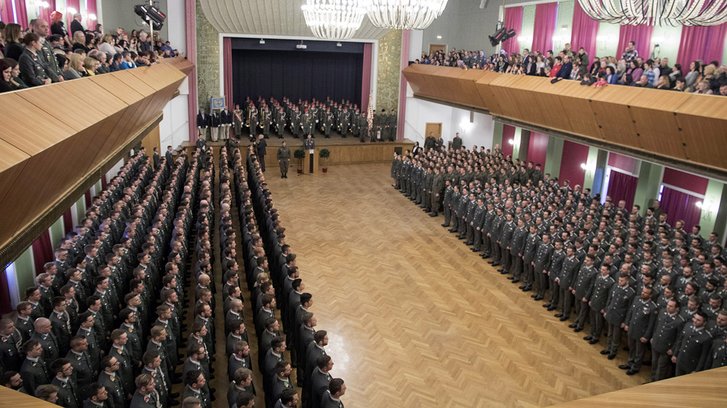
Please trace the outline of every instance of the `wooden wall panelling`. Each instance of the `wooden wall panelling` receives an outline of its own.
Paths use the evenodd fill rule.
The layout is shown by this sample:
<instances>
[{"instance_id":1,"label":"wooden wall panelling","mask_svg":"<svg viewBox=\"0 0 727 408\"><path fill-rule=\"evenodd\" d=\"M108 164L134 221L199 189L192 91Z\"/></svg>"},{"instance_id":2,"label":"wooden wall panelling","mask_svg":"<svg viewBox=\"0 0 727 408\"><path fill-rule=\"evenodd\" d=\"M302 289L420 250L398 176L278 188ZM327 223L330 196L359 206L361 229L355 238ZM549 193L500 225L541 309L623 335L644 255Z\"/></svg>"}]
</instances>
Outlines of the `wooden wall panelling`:
<instances>
[{"instance_id":1,"label":"wooden wall panelling","mask_svg":"<svg viewBox=\"0 0 727 408\"><path fill-rule=\"evenodd\" d=\"M566 83L559 82L558 93L553 95L553 99L557 99L565 112L565 117L570 124L564 129L570 129L570 132L594 139L601 139L599 129L593 112L590 106L589 101L594 94L600 90L589 86L581 86L573 81Z\"/></svg>"},{"instance_id":2,"label":"wooden wall panelling","mask_svg":"<svg viewBox=\"0 0 727 408\"><path fill-rule=\"evenodd\" d=\"M161 60L161 61L172 66L177 69L183 72L187 75L193 71L194 65L188 60L184 58L165 58Z\"/></svg>"},{"instance_id":3,"label":"wooden wall panelling","mask_svg":"<svg viewBox=\"0 0 727 408\"><path fill-rule=\"evenodd\" d=\"M0 400L2 401L2 405L7 407L22 408L57 408L58 405L52 404L28 395L2 386L0 386Z\"/></svg>"},{"instance_id":4,"label":"wooden wall panelling","mask_svg":"<svg viewBox=\"0 0 727 408\"><path fill-rule=\"evenodd\" d=\"M500 75L489 71L485 71L483 76L480 77L475 84L480 97L484 104L484 109L495 115L498 112L502 112L502 109L498 103L490 83L500 77Z\"/></svg>"},{"instance_id":5,"label":"wooden wall panelling","mask_svg":"<svg viewBox=\"0 0 727 408\"><path fill-rule=\"evenodd\" d=\"M66 190L76 177L75 169L71 160L66 159L62 156L54 153L51 148L34 155L25 161L22 169L13 180L2 202L2 211L3 217L0 217L0 243L5 243L17 234L21 233L24 225L35 219L44 208L60 193ZM72 143L65 140L60 145Z\"/></svg>"},{"instance_id":6,"label":"wooden wall panelling","mask_svg":"<svg viewBox=\"0 0 727 408\"><path fill-rule=\"evenodd\" d=\"M0 202L3 202L11 187L13 182L20 174L25 166L25 162L30 156L22 151L2 140L0 140Z\"/></svg>"},{"instance_id":7,"label":"wooden wall panelling","mask_svg":"<svg viewBox=\"0 0 727 408\"><path fill-rule=\"evenodd\" d=\"M403 74L411 87L414 94L423 95L427 94L423 86L424 76L415 71L408 68L402 71Z\"/></svg>"},{"instance_id":8,"label":"wooden wall panelling","mask_svg":"<svg viewBox=\"0 0 727 408\"><path fill-rule=\"evenodd\" d=\"M458 82L459 88L459 94L463 105L464 105L476 108L480 108L485 105L475 85L477 80L481 78L484 71L476 70L461 70L460 78Z\"/></svg>"},{"instance_id":9,"label":"wooden wall panelling","mask_svg":"<svg viewBox=\"0 0 727 408\"><path fill-rule=\"evenodd\" d=\"M643 89L640 97L633 98L629 103L629 111L638 135L638 139L643 149L663 155L685 159L686 153L682 143L683 137L679 129L674 112L683 104L688 97L686 94L675 92L666 92L654 89Z\"/></svg>"},{"instance_id":10,"label":"wooden wall panelling","mask_svg":"<svg viewBox=\"0 0 727 408\"><path fill-rule=\"evenodd\" d=\"M626 87L607 86L599 89L590 99L589 104L594 114L595 119L600 131L600 135L595 135L602 139L608 140L617 144L627 146L632 146L642 149L641 145L636 134L636 130L628 109L628 104L636 98L640 97L641 89Z\"/></svg>"},{"instance_id":11,"label":"wooden wall panelling","mask_svg":"<svg viewBox=\"0 0 727 408\"><path fill-rule=\"evenodd\" d=\"M539 79L538 84L533 87L532 92L534 97L534 101L540 108L544 127L563 131L567 131L571 128L569 117L573 113L569 110L570 106L564 106L559 96L570 91L572 86L579 86L573 81L561 81L555 84L551 84L546 78L536 78ZM585 104L585 100L579 102Z\"/></svg>"},{"instance_id":12,"label":"wooden wall panelling","mask_svg":"<svg viewBox=\"0 0 727 408\"><path fill-rule=\"evenodd\" d=\"M525 118L527 107L521 107L515 100L514 90L512 88L512 83L519 79L513 75L502 75L490 82L489 86L499 109L498 115L515 119L520 118Z\"/></svg>"},{"instance_id":13,"label":"wooden wall panelling","mask_svg":"<svg viewBox=\"0 0 727 408\"><path fill-rule=\"evenodd\" d=\"M537 87L543 86L544 78L526 76L517 78L511 82L509 87L512 93L513 98L512 102L518 106L522 115L528 122L544 126L548 125L550 121L547 118L547 111L548 105L541 105L541 99L538 95ZM555 86L545 79L548 86Z\"/></svg>"},{"instance_id":14,"label":"wooden wall panelling","mask_svg":"<svg viewBox=\"0 0 727 408\"><path fill-rule=\"evenodd\" d=\"M727 139L727 104L722 96L702 95L687 95L687 99L676 111L676 121L682 130L683 137L682 141L685 145L686 158L690 161L704 164L721 169L727 169L727 155L725 155L725 143Z\"/></svg>"}]
</instances>

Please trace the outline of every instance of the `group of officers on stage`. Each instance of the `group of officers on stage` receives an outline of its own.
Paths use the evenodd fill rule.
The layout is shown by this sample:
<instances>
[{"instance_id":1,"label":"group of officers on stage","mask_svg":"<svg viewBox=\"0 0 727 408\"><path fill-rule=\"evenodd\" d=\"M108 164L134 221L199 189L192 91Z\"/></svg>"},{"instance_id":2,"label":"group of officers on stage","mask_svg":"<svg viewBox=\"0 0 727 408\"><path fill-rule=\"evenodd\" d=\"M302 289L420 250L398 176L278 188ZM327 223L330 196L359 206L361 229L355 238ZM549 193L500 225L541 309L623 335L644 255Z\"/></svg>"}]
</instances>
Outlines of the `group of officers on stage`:
<instances>
[{"instance_id":1,"label":"group of officers on stage","mask_svg":"<svg viewBox=\"0 0 727 408\"><path fill-rule=\"evenodd\" d=\"M274 98L267 100L260 98L254 102L249 96L242 105L235 105L235 109L231 111L226 108L219 110L212 109L209 114L200 109L196 122L200 138L206 140L208 133L211 141L225 140L232 136L239 139L245 131L252 142L259 133L268 138L273 135L283 138L287 130L294 138L304 138L308 135L320 134L327 138L336 133L345 138L350 135L362 142L394 141L396 137L397 117L393 112L389 114L384 108L380 111L362 112L357 105L345 100L337 102L328 97L326 101L310 100L299 100L295 103L286 97L279 101Z\"/></svg>"},{"instance_id":2,"label":"group of officers on stage","mask_svg":"<svg viewBox=\"0 0 727 408\"><path fill-rule=\"evenodd\" d=\"M524 292L534 291L533 297L576 332L589 329L583 339L591 344L600 343L605 332L607 339L601 354L613 360L622 348L621 337L627 337L628 359L619 366L629 375L637 374L644 364L651 362L651 381L727 365L727 275L726 254L715 232L704 240L697 225L687 232L681 219L671 226L657 202L642 215L638 204L629 209L622 199L615 205L608 197L603 204L586 189L560 182L541 171L540 166L505 157L496 145L495 150L459 148L461 139L450 149L428 142L429 149L416 148L413 152L395 156L391 172L395 187L434 217L444 210L444 225L495 267Z\"/></svg>"}]
</instances>

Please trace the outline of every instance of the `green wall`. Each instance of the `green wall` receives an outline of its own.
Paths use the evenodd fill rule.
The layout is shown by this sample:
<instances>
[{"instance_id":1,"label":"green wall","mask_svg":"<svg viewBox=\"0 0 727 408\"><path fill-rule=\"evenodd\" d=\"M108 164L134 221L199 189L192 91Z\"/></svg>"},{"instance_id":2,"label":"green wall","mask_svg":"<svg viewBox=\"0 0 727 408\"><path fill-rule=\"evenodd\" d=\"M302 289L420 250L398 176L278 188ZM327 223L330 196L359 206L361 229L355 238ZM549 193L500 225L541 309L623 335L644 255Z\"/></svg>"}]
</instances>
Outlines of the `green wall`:
<instances>
[{"instance_id":1,"label":"green wall","mask_svg":"<svg viewBox=\"0 0 727 408\"><path fill-rule=\"evenodd\" d=\"M724 226L717 226L716 223L719 210L721 206L721 201L724 188L724 184L720 182L710 179L708 185L703 202L703 206L700 219L700 225L702 228L703 235L707 235L716 229L721 234L720 228L724 228Z\"/></svg>"},{"instance_id":2,"label":"green wall","mask_svg":"<svg viewBox=\"0 0 727 408\"><path fill-rule=\"evenodd\" d=\"M530 5L526 6L523 6L523 12L522 27L518 35L518 39L521 51L525 48L531 49L533 35L535 15L535 5Z\"/></svg>"},{"instance_id":3,"label":"green wall","mask_svg":"<svg viewBox=\"0 0 727 408\"><path fill-rule=\"evenodd\" d=\"M549 136L545 165L544 170L544 174L549 174L553 177L559 177L559 173L562 159L564 140L553 136Z\"/></svg>"},{"instance_id":4,"label":"green wall","mask_svg":"<svg viewBox=\"0 0 727 408\"><path fill-rule=\"evenodd\" d=\"M598 29L596 49L596 56L600 57L605 56L616 56L621 54L617 52L619 33L619 25L601 22Z\"/></svg>"},{"instance_id":5,"label":"green wall","mask_svg":"<svg viewBox=\"0 0 727 408\"><path fill-rule=\"evenodd\" d=\"M572 29L572 23L574 11L574 0L560 1L558 7L558 11L556 23L556 28L553 37L553 50L559 50L563 49L566 43L570 42ZM577 47L576 49L573 51L577 51Z\"/></svg>"},{"instance_id":6,"label":"green wall","mask_svg":"<svg viewBox=\"0 0 727 408\"><path fill-rule=\"evenodd\" d=\"M641 206L641 213L644 214L651 199L657 198L663 175L664 168L660 165L642 161L640 167L636 193L635 192L634 204Z\"/></svg>"},{"instance_id":7,"label":"green wall","mask_svg":"<svg viewBox=\"0 0 727 408\"><path fill-rule=\"evenodd\" d=\"M64 233L64 226L63 219L61 216L49 229L50 237L52 246L54 249L58 247L65 234Z\"/></svg>"},{"instance_id":8,"label":"green wall","mask_svg":"<svg viewBox=\"0 0 727 408\"><path fill-rule=\"evenodd\" d=\"M36 274L32 250L32 246L25 251L14 261L18 287L19 298L22 299L24 292L28 287L35 286L34 281L34 277ZM12 291L14 288L8 288Z\"/></svg>"},{"instance_id":9,"label":"green wall","mask_svg":"<svg viewBox=\"0 0 727 408\"><path fill-rule=\"evenodd\" d=\"M493 150L496 145L499 145L501 149L502 148L503 128L503 124L500 122L495 122L494 125L493 136L493 140L491 148L493 148Z\"/></svg>"}]
</instances>

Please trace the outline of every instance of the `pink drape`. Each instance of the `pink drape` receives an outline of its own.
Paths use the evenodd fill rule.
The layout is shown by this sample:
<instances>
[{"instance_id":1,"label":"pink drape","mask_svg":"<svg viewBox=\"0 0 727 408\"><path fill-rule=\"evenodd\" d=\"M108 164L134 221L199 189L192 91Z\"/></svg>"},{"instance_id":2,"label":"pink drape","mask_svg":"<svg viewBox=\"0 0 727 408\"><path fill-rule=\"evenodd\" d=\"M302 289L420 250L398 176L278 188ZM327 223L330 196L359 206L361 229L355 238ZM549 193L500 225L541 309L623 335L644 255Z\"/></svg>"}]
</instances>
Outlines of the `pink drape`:
<instances>
[{"instance_id":1,"label":"pink drape","mask_svg":"<svg viewBox=\"0 0 727 408\"><path fill-rule=\"evenodd\" d=\"M571 39L571 45L573 50L577 50L581 47L583 47L590 58L595 57L597 36L599 27L599 22L593 19L584 12L578 1L575 1L574 15L573 15Z\"/></svg>"},{"instance_id":2,"label":"pink drape","mask_svg":"<svg viewBox=\"0 0 727 408\"><path fill-rule=\"evenodd\" d=\"M225 103L230 109L234 109L233 81L232 64L232 51L231 38L226 36L223 40L223 53L224 75L224 91Z\"/></svg>"},{"instance_id":3,"label":"pink drape","mask_svg":"<svg viewBox=\"0 0 727 408\"><path fill-rule=\"evenodd\" d=\"M28 23L29 23L26 6L26 0L14 0L15 4L15 12L16 22L24 28L28 28Z\"/></svg>"},{"instance_id":4,"label":"pink drape","mask_svg":"<svg viewBox=\"0 0 727 408\"><path fill-rule=\"evenodd\" d=\"M631 25L620 25L619 40L617 50L617 56L619 59L630 41L635 41L635 47L639 54L644 60L648 59L651 53L651 39L653 31L653 26L645 25L639 25L635 26Z\"/></svg>"},{"instance_id":5,"label":"pink drape","mask_svg":"<svg viewBox=\"0 0 727 408\"><path fill-rule=\"evenodd\" d=\"M371 43L364 43L363 64L362 84L361 101L360 108L361 106L361 112L368 112L369 101L371 92L371 83L372 61L372 52L373 48Z\"/></svg>"},{"instance_id":6,"label":"pink drape","mask_svg":"<svg viewBox=\"0 0 727 408\"><path fill-rule=\"evenodd\" d=\"M675 190L664 185L660 202L660 208L664 210L667 214L667 222L673 226L676 220L682 220L686 223L684 227L688 232L695 225L699 224L701 213L701 209L696 205L703 200L698 197Z\"/></svg>"},{"instance_id":7,"label":"pink drape","mask_svg":"<svg viewBox=\"0 0 727 408\"><path fill-rule=\"evenodd\" d=\"M71 211L71 208L68 208L63 214L64 234L67 234L74 229L72 214Z\"/></svg>"},{"instance_id":8,"label":"pink drape","mask_svg":"<svg viewBox=\"0 0 727 408\"><path fill-rule=\"evenodd\" d=\"M9 284L6 270L2 270L2 273L0 273L0 314L4 314L8 313L12 311L11 299L10 298Z\"/></svg>"},{"instance_id":9,"label":"pink drape","mask_svg":"<svg viewBox=\"0 0 727 408\"><path fill-rule=\"evenodd\" d=\"M198 108L197 91L196 45L196 0L185 0L185 16L186 38L185 47L186 45L186 57L194 66L188 78L189 87L188 102L188 110L189 140L196 141L198 132L195 123L196 116Z\"/></svg>"},{"instance_id":10,"label":"pink drape","mask_svg":"<svg viewBox=\"0 0 727 408\"><path fill-rule=\"evenodd\" d=\"M565 140L563 146L563 150L561 162L561 166L559 172L559 180L561 185L564 185L567 180L572 188L578 185L582 186L585 178L585 170L581 168L581 163L587 163L588 158L589 146Z\"/></svg>"},{"instance_id":11,"label":"pink drape","mask_svg":"<svg viewBox=\"0 0 727 408\"><path fill-rule=\"evenodd\" d=\"M513 144L511 144L514 139L515 131L515 127L508 125L503 125L503 129L501 149L504 157L512 156L513 152Z\"/></svg>"},{"instance_id":12,"label":"pink drape","mask_svg":"<svg viewBox=\"0 0 727 408\"><path fill-rule=\"evenodd\" d=\"M32 250L34 263L35 267L36 275L42 273L44 270L44 263L54 260L54 249L53 249L48 228L43 233L34 240L32 244Z\"/></svg>"},{"instance_id":13,"label":"pink drape","mask_svg":"<svg viewBox=\"0 0 727 408\"><path fill-rule=\"evenodd\" d=\"M76 10L76 12L80 12L80 0L66 0L66 7L65 11L66 19L66 28L70 36L71 32L71 23L73 20L73 13L68 10L72 8Z\"/></svg>"},{"instance_id":14,"label":"pink drape","mask_svg":"<svg viewBox=\"0 0 727 408\"><path fill-rule=\"evenodd\" d=\"M626 208L631 209L634 201L638 180L636 177L613 170L610 173L607 195L611 198L613 203L615 204L622 200L626 201Z\"/></svg>"},{"instance_id":15,"label":"pink drape","mask_svg":"<svg viewBox=\"0 0 727 408\"><path fill-rule=\"evenodd\" d=\"M56 0L46 0L50 6L46 8L40 8L39 13L39 18L45 20L50 26L51 22L50 15L55 9L56 11Z\"/></svg>"},{"instance_id":16,"label":"pink drape","mask_svg":"<svg viewBox=\"0 0 727 408\"><path fill-rule=\"evenodd\" d=\"M555 31L556 21L558 9L558 5L557 1L552 3L542 3L536 5L534 29L532 45L531 49L534 51L539 51L544 52L552 49L553 42L552 38Z\"/></svg>"},{"instance_id":17,"label":"pink drape","mask_svg":"<svg viewBox=\"0 0 727 408\"><path fill-rule=\"evenodd\" d=\"M714 60L721 61L727 30L727 23L715 26L683 26L682 29L677 60L684 68L689 67L691 61L700 60L707 64Z\"/></svg>"},{"instance_id":18,"label":"pink drape","mask_svg":"<svg viewBox=\"0 0 727 408\"><path fill-rule=\"evenodd\" d=\"M513 29L519 34L503 42L502 43L502 48L509 53L520 53L520 47L517 39L522 27L523 13L523 9L522 5L517 7L511 7L505 8L504 17L505 29Z\"/></svg>"},{"instance_id":19,"label":"pink drape","mask_svg":"<svg viewBox=\"0 0 727 408\"><path fill-rule=\"evenodd\" d=\"M2 0L0 3L0 20L5 23L12 23L15 21L13 16L12 5L13 0Z\"/></svg>"},{"instance_id":20,"label":"pink drape","mask_svg":"<svg viewBox=\"0 0 727 408\"><path fill-rule=\"evenodd\" d=\"M547 156L547 150L549 139L548 135L531 130L528 143L527 160L536 164L544 166Z\"/></svg>"},{"instance_id":21,"label":"pink drape","mask_svg":"<svg viewBox=\"0 0 727 408\"><path fill-rule=\"evenodd\" d=\"M89 30L95 30L96 28L97 20L98 16L97 11L97 0L87 0L87 15L85 20L86 22L86 28ZM95 19L90 19L89 17L92 13L95 17Z\"/></svg>"}]
</instances>

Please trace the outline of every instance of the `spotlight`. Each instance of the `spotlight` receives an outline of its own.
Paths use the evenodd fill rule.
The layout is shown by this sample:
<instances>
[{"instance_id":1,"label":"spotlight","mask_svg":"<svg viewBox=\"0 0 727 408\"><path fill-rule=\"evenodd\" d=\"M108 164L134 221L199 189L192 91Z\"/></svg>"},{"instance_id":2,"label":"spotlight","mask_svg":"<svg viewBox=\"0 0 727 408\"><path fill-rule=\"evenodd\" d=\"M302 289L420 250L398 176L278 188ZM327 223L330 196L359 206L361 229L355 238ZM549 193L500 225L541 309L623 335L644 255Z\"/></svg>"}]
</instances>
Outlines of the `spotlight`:
<instances>
[{"instance_id":1,"label":"spotlight","mask_svg":"<svg viewBox=\"0 0 727 408\"><path fill-rule=\"evenodd\" d=\"M154 6L151 6L142 4L134 6L134 12L146 22L151 25L154 30L159 31L163 26L163 24L166 18L166 15Z\"/></svg>"},{"instance_id":2,"label":"spotlight","mask_svg":"<svg viewBox=\"0 0 727 408\"><path fill-rule=\"evenodd\" d=\"M338 47L342 47L342 43L341 42L337 42L336 45Z\"/></svg>"},{"instance_id":3,"label":"spotlight","mask_svg":"<svg viewBox=\"0 0 727 408\"><path fill-rule=\"evenodd\" d=\"M492 35L488 36L489 39L492 46L495 46L513 37L518 33L513 29L507 29L502 22L498 22L496 28L496 32Z\"/></svg>"},{"instance_id":4,"label":"spotlight","mask_svg":"<svg viewBox=\"0 0 727 408\"><path fill-rule=\"evenodd\" d=\"M264 39L260 39L259 42L259 44L263 45L267 43L265 41Z\"/></svg>"}]
</instances>

